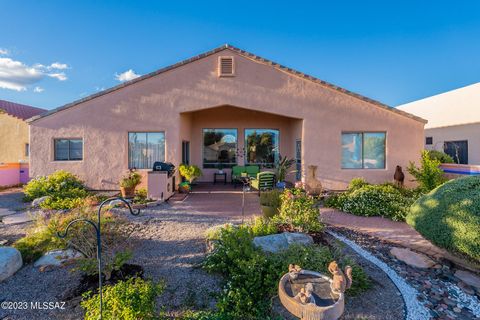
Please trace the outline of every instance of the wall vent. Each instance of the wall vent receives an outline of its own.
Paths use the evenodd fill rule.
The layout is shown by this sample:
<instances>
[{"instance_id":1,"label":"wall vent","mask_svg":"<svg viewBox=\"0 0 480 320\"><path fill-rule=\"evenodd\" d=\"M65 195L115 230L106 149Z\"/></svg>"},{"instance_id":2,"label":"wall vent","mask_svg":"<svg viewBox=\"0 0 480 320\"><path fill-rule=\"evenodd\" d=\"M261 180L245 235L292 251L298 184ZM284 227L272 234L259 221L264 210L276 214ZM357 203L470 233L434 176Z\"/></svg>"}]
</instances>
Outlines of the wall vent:
<instances>
[{"instance_id":1,"label":"wall vent","mask_svg":"<svg viewBox=\"0 0 480 320\"><path fill-rule=\"evenodd\" d=\"M235 71L234 58L231 56L220 56L218 60L218 76L221 77L231 77L235 75Z\"/></svg>"}]
</instances>

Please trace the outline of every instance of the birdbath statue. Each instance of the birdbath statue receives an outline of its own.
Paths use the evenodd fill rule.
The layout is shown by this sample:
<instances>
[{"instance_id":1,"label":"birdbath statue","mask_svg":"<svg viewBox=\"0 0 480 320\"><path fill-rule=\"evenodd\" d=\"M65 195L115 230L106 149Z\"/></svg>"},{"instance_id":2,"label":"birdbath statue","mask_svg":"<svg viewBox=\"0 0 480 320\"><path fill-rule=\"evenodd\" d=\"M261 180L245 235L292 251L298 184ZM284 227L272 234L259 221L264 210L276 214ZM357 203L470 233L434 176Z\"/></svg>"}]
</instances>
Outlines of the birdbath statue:
<instances>
[{"instance_id":1,"label":"birdbath statue","mask_svg":"<svg viewBox=\"0 0 480 320\"><path fill-rule=\"evenodd\" d=\"M289 265L289 272L280 279L278 291L280 301L285 308L293 315L303 320L336 320L344 313L344 292L351 286L352 280L352 268L348 265L343 272L336 262L332 261L329 265L328 270L332 274L332 278L317 272L303 269L296 265Z\"/></svg>"}]
</instances>

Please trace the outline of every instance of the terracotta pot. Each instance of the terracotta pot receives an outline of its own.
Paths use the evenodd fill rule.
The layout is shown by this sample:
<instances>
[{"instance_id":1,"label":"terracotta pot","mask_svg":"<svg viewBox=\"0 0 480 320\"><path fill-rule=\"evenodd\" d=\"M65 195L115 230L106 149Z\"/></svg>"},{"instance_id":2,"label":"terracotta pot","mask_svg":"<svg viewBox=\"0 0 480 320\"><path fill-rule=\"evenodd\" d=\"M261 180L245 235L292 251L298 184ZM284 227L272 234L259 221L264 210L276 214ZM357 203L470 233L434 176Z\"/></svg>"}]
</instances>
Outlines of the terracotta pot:
<instances>
[{"instance_id":1,"label":"terracotta pot","mask_svg":"<svg viewBox=\"0 0 480 320\"><path fill-rule=\"evenodd\" d=\"M135 187L120 187L121 194L123 198L133 198L135 194Z\"/></svg>"}]
</instances>

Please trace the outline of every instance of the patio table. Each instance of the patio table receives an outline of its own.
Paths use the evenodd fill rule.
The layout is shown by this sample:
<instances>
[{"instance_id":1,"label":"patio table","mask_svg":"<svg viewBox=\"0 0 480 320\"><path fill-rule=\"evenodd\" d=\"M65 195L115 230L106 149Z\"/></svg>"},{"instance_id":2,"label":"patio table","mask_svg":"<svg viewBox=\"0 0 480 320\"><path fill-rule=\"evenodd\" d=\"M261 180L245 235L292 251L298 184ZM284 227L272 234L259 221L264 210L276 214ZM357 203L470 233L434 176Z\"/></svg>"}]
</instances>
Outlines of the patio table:
<instances>
[{"instance_id":1,"label":"patio table","mask_svg":"<svg viewBox=\"0 0 480 320\"><path fill-rule=\"evenodd\" d=\"M217 177L219 176L223 176L223 179L225 185L227 182L227 176L226 172L221 173L219 172L215 172L214 175L214 183L215 185L217 181Z\"/></svg>"}]
</instances>

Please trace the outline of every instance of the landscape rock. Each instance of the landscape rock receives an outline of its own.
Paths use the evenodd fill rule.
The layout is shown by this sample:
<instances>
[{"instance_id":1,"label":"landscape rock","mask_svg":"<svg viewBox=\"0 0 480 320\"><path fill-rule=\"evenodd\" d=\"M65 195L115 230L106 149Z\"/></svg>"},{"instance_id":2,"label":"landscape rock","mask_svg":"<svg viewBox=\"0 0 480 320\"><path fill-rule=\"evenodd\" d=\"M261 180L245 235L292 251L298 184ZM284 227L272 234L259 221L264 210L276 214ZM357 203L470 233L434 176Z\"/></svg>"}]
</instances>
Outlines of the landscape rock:
<instances>
[{"instance_id":1,"label":"landscape rock","mask_svg":"<svg viewBox=\"0 0 480 320\"><path fill-rule=\"evenodd\" d=\"M480 277L470 272L462 270L457 270L454 274L454 276L461 280L465 283L469 285L478 289L480 289Z\"/></svg>"},{"instance_id":2,"label":"landscape rock","mask_svg":"<svg viewBox=\"0 0 480 320\"><path fill-rule=\"evenodd\" d=\"M285 233L263 236L254 238L253 243L255 246L260 248L264 251L274 253L287 249L290 245L295 243L304 245L308 245L313 244L313 238L306 234L301 233L297 233L283 232Z\"/></svg>"},{"instance_id":3,"label":"landscape rock","mask_svg":"<svg viewBox=\"0 0 480 320\"><path fill-rule=\"evenodd\" d=\"M30 212L19 212L21 213L17 213L2 217L2 223L6 225L22 223L28 222L33 220L32 213Z\"/></svg>"},{"instance_id":4,"label":"landscape rock","mask_svg":"<svg viewBox=\"0 0 480 320\"><path fill-rule=\"evenodd\" d=\"M81 258L81 254L79 252L69 249L65 250L53 250L46 253L34 263L34 267L39 267L45 269L46 266L61 266L66 263L73 259Z\"/></svg>"},{"instance_id":5,"label":"landscape rock","mask_svg":"<svg viewBox=\"0 0 480 320\"><path fill-rule=\"evenodd\" d=\"M433 267L436 263L425 255L413 252L409 249L395 247L390 250L390 253L394 256L399 260L411 266L418 268L429 268Z\"/></svg>"},{"instance_id":6,"label":"landscape rock","mask_svg":"<svg viewBox=\"0 0 480 320\"><path fill-rule=\"evenodd\" d=\"M50 197L48 196L42 196L44 197L37 198L33 200L31 206L34 207L38 207Z\"/></svg>"},{"instance_id":7,"label":"landscape rock","mask_svg":"<svg viewBox=\"0 0 480 320\"><path fill-rule=\"evenodd\" d=\"M21 268L23 264L21 254L18 250L12 247L0 247L0 282L8 278Z\"/></svg>"},{"instance_id":8,"label":"landscape rock","mask_svg":"<svg viewBox=\"0 0 480 320\"><path fill-rule=\"evenodd\" d=\"M0 217L7 216L15 213L15 211L12 211L6 208L0 208Z\"/></svg>"}]
</instances>

